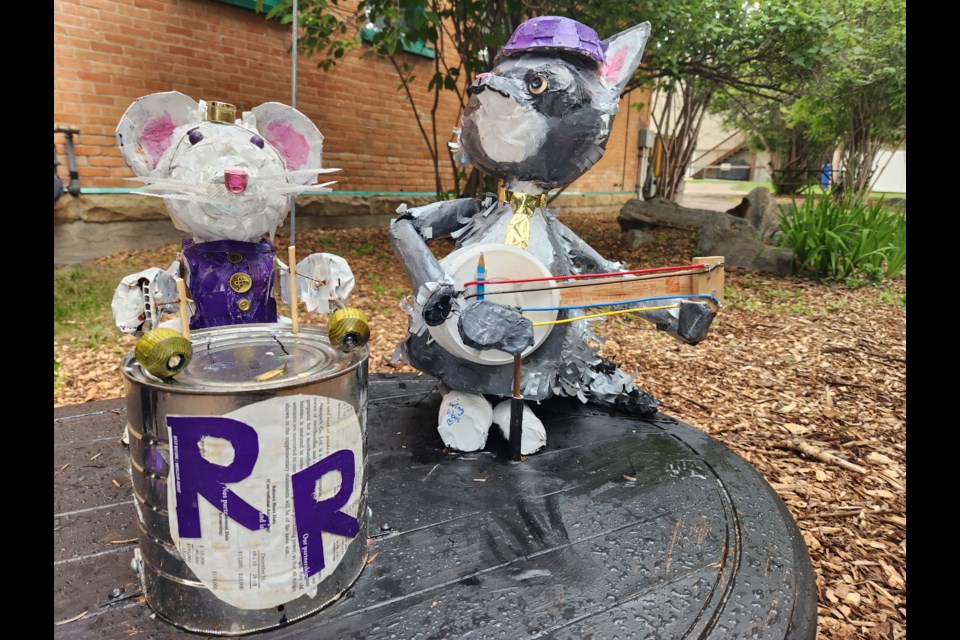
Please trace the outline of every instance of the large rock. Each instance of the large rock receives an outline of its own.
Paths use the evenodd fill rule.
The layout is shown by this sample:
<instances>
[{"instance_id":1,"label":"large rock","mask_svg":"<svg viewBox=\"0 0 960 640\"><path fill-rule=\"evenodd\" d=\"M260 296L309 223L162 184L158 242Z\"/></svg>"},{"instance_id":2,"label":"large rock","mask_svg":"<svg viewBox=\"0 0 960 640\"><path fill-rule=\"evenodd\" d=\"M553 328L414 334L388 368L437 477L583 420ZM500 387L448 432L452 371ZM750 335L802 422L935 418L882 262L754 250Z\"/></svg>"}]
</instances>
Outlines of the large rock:
<instances>
[{"instance_id":1,"label":"large rock","mask_svg":"<svg viewBox=\"0 0 960 640\"><path fill-rule=\"evenodd\" d=\"M791 275L794 271L794 256L792 250L768 245L760 240L757 230L746 220L724 213L717 213L714 219L702 226L698 238L698 245L702 255L724 255L725 264L780 275Z\"/></svg>"},{"instance_id":2,"label":"large rock","mask_svg":"<svg viewBox=\"0 0 960 640\"><path fill-rule=\"evenodd\" d=\"M693 230L701 228L708 221L719 214L715 211L687 208L669 200L655 198L642 201L635 199L629 200L621 209L617 219L622 231L626 232L632 229L643 229L659 227L666 227Z\"/></svg>"},{"instance_id":3,"label":"large rock","mask_svg":"<svg viewBox=\"0 0 960 640\"><path fill-rule=\"evenodd\" d=\"M771 192L764 187L757 187L746 195L738 205L725 213L747 220L758 232L761 240L768 240L777 236L779 232L781 212L779 206Z\"/></svg>"},{"instance_id":4,"label":"large rock","mask_svg":"<svg viewBox=\"0 0 960 640\"><path fill-rule=\"evenodd\" d=\"M727 266L735 266L778 275L791 275L794 271L794 256L792 250L773 246L766 245L757 238L755 230L748 223L728 215L714 223L706 225L702 228L697 241L702 255L723 255ZM729 219L737 221L741 226L730 224Z\"/></svg>"},{"instance_id":5,"label":"large rock","mask_svg":"<svg viewBox=\"0 0 960 640\"><path fill-rule=\"evenodd\" d=\"M687 208L670 201L659 199L652 199L647 201L632 200L624 205L618 218L621 230L636 235L640 230L658 227L667 227L699 231L698 240L700 255L704 256L719 255L724 256L726 265L788 276L794 272L794 256L791 250L769 245L763 242L760 230L744 217L738 217L729 213ZM770 229L771 222L766 222L766 229ZM748 214L745 206L743 213Z\"/></svg>"}]
</instances>

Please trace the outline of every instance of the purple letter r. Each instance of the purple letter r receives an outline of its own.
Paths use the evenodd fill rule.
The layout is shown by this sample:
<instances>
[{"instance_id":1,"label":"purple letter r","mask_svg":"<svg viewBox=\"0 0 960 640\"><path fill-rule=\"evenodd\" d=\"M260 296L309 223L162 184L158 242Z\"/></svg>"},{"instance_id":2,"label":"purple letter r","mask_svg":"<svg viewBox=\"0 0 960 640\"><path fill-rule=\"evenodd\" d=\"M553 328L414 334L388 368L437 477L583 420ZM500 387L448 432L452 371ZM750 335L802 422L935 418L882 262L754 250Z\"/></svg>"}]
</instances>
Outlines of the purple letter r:
<instances>
[{"instance_id":1,"label":"purple letter r","mask_svg":"<svg viewBox=\"0 0 960 640\"><path fill-rule=\"evenodd\" d=\"M343 449L335 452L291 476L292 483L295 517L305 579L321 571L325 565L322 538L323 531L351 538L359 533L359 523L357 519L339 510L347 504L352 493L355 476L354 451ZM315 499L316 484L323 475L336 470L341 475L341 484L336 494L328 499L319 501Z\"/></svg>"},{"instance_id":2,"label":"purple letter r","mask_svg":"<svg viewBox=\"0 0 960 640\"><path fill-rule=\"evenodd\" d=\"M259 454L258 433L250 426L237 420L214 416L168 417L167 421L170 428L177 497L176 511L180 538L201 538L198 496L202 496L224 514L250 530L269 528L269 518L227 488L225 484L240 482L251 474ZM234 451L234 461L227 467L204 459L197 444L205 437L221 438L230 442Z\"/></svg>"}]
</instances>

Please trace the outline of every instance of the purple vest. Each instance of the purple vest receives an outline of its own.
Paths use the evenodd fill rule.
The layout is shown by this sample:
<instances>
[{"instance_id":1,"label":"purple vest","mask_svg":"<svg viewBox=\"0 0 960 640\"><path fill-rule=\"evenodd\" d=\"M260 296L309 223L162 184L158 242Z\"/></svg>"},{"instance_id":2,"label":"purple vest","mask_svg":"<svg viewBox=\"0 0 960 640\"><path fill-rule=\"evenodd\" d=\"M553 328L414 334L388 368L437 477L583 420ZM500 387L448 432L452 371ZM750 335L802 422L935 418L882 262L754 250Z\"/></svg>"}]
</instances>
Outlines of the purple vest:
<instances>
[{"instance_id":1,"label":"purple vest","mask_svg":"<svg viewBox=\"0 0 960 640\"><path fill-rule=\"evenodd\" d=\"M225 240L198 243L186 238L182 242L182 252L189 269L188 287L197 306L197 313L191 318L190 329L197 329L227 325L255 323L272 323L277 321L276 300L272 297L274 273L274 247L265 238L256 243Z\"/></svg>"}]
</instances>

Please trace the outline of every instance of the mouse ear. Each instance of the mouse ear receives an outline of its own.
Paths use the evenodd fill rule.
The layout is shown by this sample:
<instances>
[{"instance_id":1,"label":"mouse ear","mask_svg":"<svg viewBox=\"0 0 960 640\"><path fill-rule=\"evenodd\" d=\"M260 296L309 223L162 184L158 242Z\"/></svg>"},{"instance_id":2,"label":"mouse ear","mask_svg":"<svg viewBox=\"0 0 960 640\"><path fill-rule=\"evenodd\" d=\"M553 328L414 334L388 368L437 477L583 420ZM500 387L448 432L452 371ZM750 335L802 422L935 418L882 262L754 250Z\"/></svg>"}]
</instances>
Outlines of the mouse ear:
<instances>
[{"instance_id":1,"label":"mouse ear","mask_svg":"<svg viewBox=\"0 0 960 640\"><path fill-rule=\"evenodd\" d=\"M251 112L255 119L256 128L262 137L275 148L283 159L287 169L293 171L322 168L322 149L323 137L318 128L304 114L293 108L277 102L268 102L255 107ZM316 175L292 176L290 181L302 185L312 184L316 179Z\"/></svg>"},{"instance_id":2,"label":"mouse ear","mask_svg":"<svg viewBox=\"0 0 960 640\"><path fill-rule=\"evenodd\" d=\"M643 52L650 33L650 22L644 22L604 40L605 59L600 72L606 84L616 90L616 95L619 96L640 64Z\"/></svg>"},{"instance_id":3,"label":"mouse ear","mask_svg":"<svg viewBox=\"0 0 960 640\"><path fill-rule=\"evenodd\" d=\"M203 121L203 115L197 102L185 95L174 91L153 94L140 98L130 105L122 117L116 130L116 140L122 156L127 165L139 176L147 175L156 167L157 163L170 146L174 131L181 125Z\"/></svg>"}]
</instances>

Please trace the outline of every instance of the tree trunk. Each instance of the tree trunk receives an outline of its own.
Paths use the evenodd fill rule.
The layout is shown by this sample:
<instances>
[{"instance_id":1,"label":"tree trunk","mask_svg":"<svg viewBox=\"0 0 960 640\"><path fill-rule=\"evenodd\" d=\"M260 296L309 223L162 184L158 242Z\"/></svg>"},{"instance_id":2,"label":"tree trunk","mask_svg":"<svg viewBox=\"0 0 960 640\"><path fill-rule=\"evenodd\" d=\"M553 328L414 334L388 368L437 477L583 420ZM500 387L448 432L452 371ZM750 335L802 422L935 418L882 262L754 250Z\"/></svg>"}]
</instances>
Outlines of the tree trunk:
<instances>
[{"instance_id":1,"label":"tree trunk","mask_svg":"<svg viewBox=\"0 0 960 640\"><path fill-rule=\"evenodd\" d=\"M658 106L661 96L655 97L651 115L659 133L660 147L656 164L653 168L655 175L657 196L665 199L676 200L682 193L682 187L688 167L695 151L702 121L713 94L713 88L695 80L678 82L673 88L662 92L662 104Z\"/></svg>"}]
</instances>

